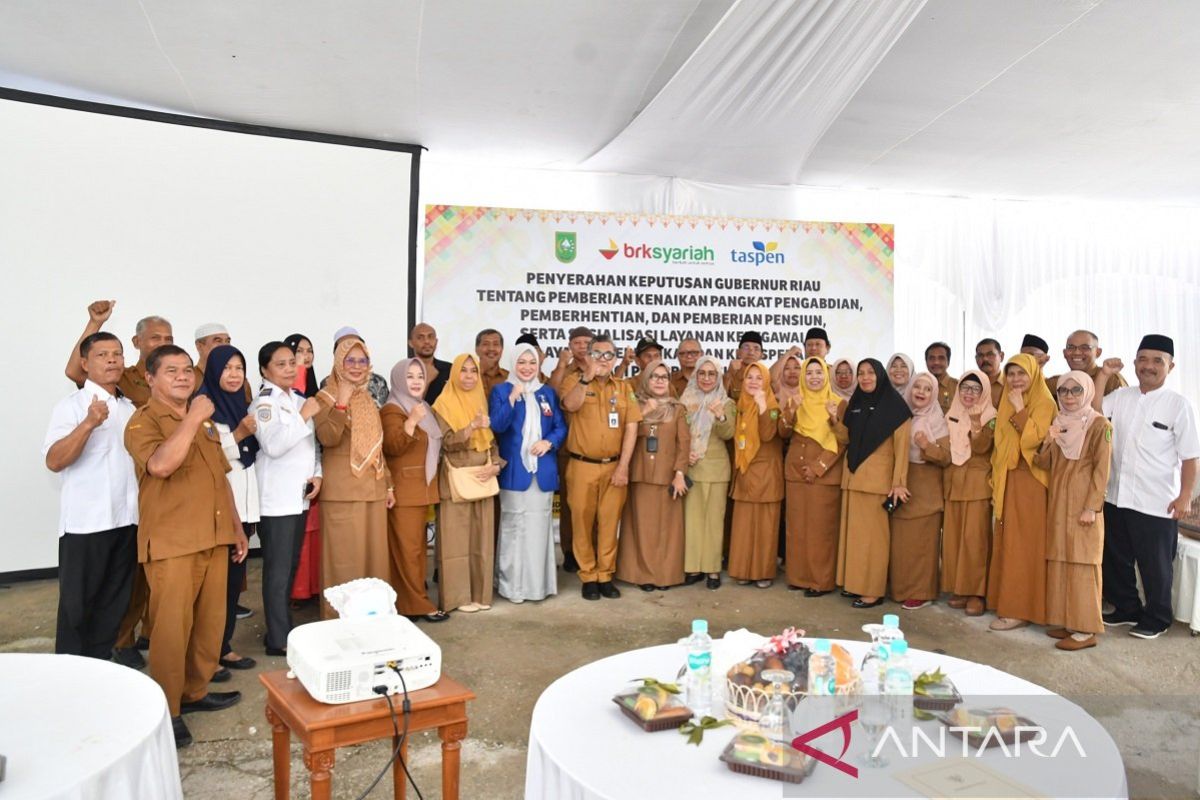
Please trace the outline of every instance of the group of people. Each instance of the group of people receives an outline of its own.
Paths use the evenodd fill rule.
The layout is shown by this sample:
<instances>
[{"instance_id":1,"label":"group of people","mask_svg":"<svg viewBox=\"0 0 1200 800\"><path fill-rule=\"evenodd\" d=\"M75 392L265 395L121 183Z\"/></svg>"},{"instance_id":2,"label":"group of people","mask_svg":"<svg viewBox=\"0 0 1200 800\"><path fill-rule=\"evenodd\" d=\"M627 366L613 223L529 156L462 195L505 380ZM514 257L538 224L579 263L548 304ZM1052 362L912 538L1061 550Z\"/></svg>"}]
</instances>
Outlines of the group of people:
<instances>
[{"instance_id":1,"label":"group of people","mask_svg":"<svg viewBox=\"0 0 1200 800\"><path fill-rule=\"evenodd\" d=\"M156 315L139 320L132 342L140 358L127 367L119 337L102 330L115 303L97 300L65 371L79 388L55 407L45 442L46 465L62 475L57 651L103 658L135 651L137 625L148 642L150 674L164 689L181 746L191 740L181 714L232 706L241 695L208 686L256 663L231 647L249 537L257 533L263 549L264 652L282 656L292 624L291 598L313 562L321 589L366 576L384 579L395 589L397 611L423 623L491 609L495 593L516 604L558 593L553 500L558 494L563 569L578 572L583 599L618 598L618 581L651 592L698 582L720 589L723 569L737 583L771 587L782 561L786 584L812 598L840 588L858 609L878 606L887 595L913 611L949 593L948 605L975 616L994 610L993 631L1039 623L1068 651L1092 646L1107 623L1151 639L1168 627L1176 524L1190 503L1199 448L1191 404L1162 385L1175 362L1172 341L1147 335L1135 356L1138 387L1125 388L1119 359L1104 360L1095 334L1078 330L1063 350L1071 371L1051 379L1042 374L1049 347L1032 335L1009 360L993 338L976 346L976 368L956 380L946 374L952 350L940 341L925 349L925 373L906 355L829 362L830 336L816 327L773 365L764 364L761 335L743 333L735 360L724 366L693 339L680 342L674 369L651 338L622 350L607 336L579 326L548 375L539 341L525 333L509 349L500 330L479 331L473 351L440 361L435 330L422 322L409 333L410 356L379 376L366 341L351 327L335 332L330 374L318 383L311 338L298 334L264 344L250 363L222 324L196 330L197 361L174 343L170 323ZM434 576L427 573L427 526L435 518Z\"/></svg>"}]
</instances>

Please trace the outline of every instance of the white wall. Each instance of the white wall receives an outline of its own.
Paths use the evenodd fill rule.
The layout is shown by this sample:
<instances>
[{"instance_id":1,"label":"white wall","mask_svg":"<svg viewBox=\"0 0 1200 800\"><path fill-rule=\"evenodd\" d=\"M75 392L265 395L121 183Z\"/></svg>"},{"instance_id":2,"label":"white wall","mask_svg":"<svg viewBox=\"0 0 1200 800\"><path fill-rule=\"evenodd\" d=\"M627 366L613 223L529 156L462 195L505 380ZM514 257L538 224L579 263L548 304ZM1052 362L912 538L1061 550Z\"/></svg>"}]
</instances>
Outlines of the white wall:
<instances>
[{"instance_id":1,"label":"white wall","mask_svg":"<svg viewBox=\"0 0 1200 800\"><path fill-rule=\"evenodd\" d=\"M355 324L375 347L374 358L384 371L405 354L410 156L404 153L216 131L0 100L0 256L6 291L0 325L11 356L0 378L0 391L7 400L7 424L0 426L0 451L7 455L0 487L5 523L0 529L0 573L56 565L57 478L45 468L40 452L51 406L73 389L62 373L69 349L86 323L86 305L95 298L117 299L116 314L106 327L124 339L128 364L138 359L129 341L138 318L157 313L173 322L176 341L194 353L194 327L206 321L225 322L256 373L258 347L298 330L314 338L319 374L329 372L333 330L345 324Z\"/></svg>"}]
</instances>

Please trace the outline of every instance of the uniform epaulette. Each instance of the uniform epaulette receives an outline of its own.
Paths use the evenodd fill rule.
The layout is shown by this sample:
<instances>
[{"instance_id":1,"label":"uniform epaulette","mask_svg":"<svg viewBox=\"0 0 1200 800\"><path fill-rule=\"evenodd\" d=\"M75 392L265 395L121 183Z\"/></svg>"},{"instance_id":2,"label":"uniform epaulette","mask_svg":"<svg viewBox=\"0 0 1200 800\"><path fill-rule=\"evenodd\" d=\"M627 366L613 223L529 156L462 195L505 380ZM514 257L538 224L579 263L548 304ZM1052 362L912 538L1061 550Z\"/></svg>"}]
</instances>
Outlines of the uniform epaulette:
<instances>
[{"instance_id":1,"label":"uniform epaulette","mask_svg":"<svg viewBox=\"0 0 1200 800\"><path fill-rule=\"evenodd\" d=\"M269 396L272 394L273 390L271 387L264 387L261 392L259 396Z\"/></svg>"}]
</instances>

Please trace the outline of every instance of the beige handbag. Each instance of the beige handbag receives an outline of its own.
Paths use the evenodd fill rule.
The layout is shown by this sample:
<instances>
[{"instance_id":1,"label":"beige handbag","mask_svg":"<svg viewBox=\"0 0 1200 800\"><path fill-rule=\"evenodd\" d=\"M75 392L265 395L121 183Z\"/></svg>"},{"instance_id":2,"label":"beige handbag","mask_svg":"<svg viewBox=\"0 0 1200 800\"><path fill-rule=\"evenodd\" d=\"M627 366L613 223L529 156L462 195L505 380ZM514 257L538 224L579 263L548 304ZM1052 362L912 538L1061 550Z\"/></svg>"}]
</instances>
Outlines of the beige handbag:
<instances>
[{"instance_id":1,"label":"beige handbag","mask_svg":"<svg viewBox=\"0 0 1200 800\"><path fill-rule=\"evenodd\" d=\"M475 477L475 473L487 464L473 466L457 467L446 465L447 480L450 488L452 502L469 502L499 495L499 488L497 476L492 476L489 480L481 482Z\"/></svg>"}]
</instances>

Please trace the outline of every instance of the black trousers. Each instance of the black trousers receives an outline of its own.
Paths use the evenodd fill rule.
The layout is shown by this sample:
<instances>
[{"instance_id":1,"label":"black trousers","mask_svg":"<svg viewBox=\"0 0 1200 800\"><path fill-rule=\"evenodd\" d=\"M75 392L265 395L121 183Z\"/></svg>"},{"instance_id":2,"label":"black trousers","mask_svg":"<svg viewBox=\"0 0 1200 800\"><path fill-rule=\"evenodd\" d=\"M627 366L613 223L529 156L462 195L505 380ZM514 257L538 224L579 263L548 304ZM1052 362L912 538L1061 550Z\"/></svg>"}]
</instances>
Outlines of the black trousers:
<instances>
[{"instance_id":1,"label":"black trousers","mask_svg":"<svg viewBox=\"0 0 1200 800\"><path fill-rule=\"evenodd\" d=\"M286 647L287 637L293 625L290 601L291 589L294 583L305 532L307 512L295 515L274 517L263 516L258 525L263 566L262 573L263 604L266 627L264 642L266 647L282 649Z\"/></svg>"},{"instance_id":2,"label":"black trousers","mask_svg":"<svg viewBox=\"0 0 1200 800\"><path fill-rule=\"evenodd\" d=\"M234 548L229 546L230 560L228 568L226 599L226 616L220 655L223 658L232 651L231 640L235 629L238 600L244 584L246 575L246 560L236 564L232 559ZM243 530L248 539L254 532L254 523L243 523Z\"/></svg>"},{"instance_id":3,"label":"black trousers","mask_svg":"<svg viewBox=\"0 0 1200 800\"><path fill-rule=\"evenodd\" d=\"M1139 619L1139 626L1158 631L1169 628L1174 619L1171 601L1174 563L1178 541L1178 521L1146 514L1106 503L1104 507L1105 536L1103 562L1103 593L1106 600L1114 605L1117 616ZM1141 577L1145 601L1143 605L1137 590L1135 568Z\"/></svg>"},{"instance_id":4,"label":"black trousers","mask_svg":"<svg viewBox=\"0 0 1200 800\"><path fill-rule=\"evenodd\" d=\"M134 571L137 567L136 526L127 526L107 531L85 534L65 533L59 540L59 602L57 620L55 653L110 659L122 618L129 604Z\"/></svg>"}]
</instances>

